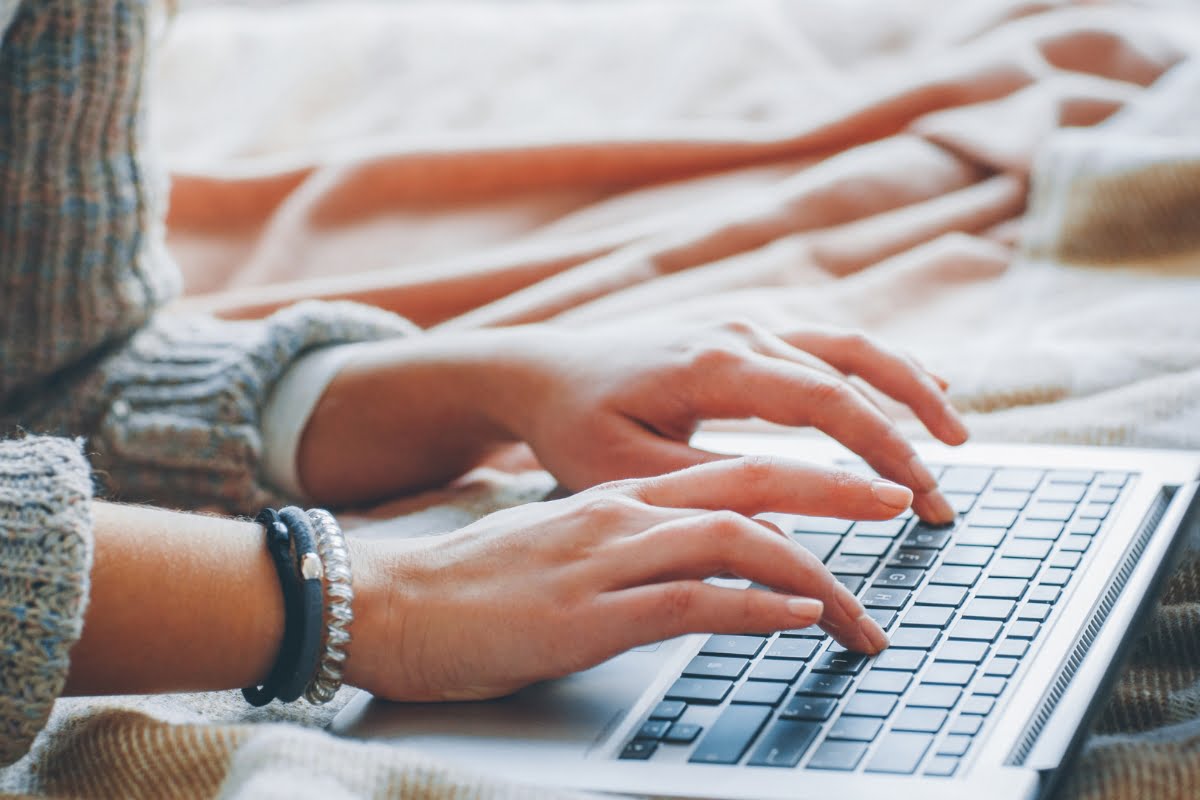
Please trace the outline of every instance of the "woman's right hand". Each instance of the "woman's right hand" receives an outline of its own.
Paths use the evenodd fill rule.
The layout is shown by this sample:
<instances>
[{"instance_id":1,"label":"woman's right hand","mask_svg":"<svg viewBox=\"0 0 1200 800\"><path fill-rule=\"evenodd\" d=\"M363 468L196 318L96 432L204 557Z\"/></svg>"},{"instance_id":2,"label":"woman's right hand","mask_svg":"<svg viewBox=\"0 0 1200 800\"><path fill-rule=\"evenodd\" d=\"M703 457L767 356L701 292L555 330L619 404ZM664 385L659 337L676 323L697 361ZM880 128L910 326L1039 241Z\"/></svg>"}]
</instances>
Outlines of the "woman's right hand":
<instances>
[{"instance_id":1,"label":"woman's right hand","mask_svg":"<svg viewBox=\"0 0 1200 800\"><path fill-rule=\"evenodd\" d=\"M526 505L496 513L454 533L417 539L355 542L353 554L357 599L346 681L387 699L414 701L471 700L503 696L533 682L563 676L597 664L632 647L695 632L765 633L818 623L848 648L874 654L888 645L885 634L818 559L772 525L749 517L764 512L833 515L854 519L887 519L907 508L913 495L902 486L837 470L778 459L749 457L705 464L663 476L602 485L563 500ZM704 579L730 573L776 590L734 589L706 583Z\"/></svg>"}]
</instances>

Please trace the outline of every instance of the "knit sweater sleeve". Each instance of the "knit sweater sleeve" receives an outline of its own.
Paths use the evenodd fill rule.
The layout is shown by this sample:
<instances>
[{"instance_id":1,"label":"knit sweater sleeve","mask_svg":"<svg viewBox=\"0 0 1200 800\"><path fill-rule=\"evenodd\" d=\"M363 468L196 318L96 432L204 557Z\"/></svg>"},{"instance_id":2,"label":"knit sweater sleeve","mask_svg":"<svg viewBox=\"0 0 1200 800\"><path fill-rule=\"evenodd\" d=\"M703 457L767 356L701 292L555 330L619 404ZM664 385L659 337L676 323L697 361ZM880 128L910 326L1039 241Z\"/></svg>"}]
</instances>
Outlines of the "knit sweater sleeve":
<instances>
[{"instance_id":1,"label":"knit sweater sleeve","mask_svg":"<svg viewBox=\"0 0 1200 800\"><path fill-rule=\"evenodd\" d=\"M0 767L13 762L27 750L37 732L42 728L66 681L69 651L81 633L92 556L91 509L92 490L89 469L78 444L70 439L32 438L0 442Z\"/></svg>"}]
</instances>

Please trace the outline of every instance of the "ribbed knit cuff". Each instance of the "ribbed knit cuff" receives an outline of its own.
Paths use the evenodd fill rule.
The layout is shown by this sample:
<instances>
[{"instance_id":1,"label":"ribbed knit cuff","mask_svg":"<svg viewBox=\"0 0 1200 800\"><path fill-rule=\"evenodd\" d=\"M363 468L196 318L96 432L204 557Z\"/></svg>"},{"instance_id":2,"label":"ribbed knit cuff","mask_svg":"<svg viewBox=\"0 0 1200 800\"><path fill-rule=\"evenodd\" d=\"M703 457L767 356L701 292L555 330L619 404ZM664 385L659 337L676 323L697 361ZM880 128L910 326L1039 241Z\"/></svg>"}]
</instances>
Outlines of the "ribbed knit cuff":
<instances>
[{"instance_id":1,"label":"ribbed knit cuff","mask_svg":"<svg viewBox=\"0 0 1200 800\"><path fill-rule=\"evenodd\" d=\"M81 634L92 559L91 481L89 468L78 443L67 439L33 437L0 443L0 767L22 757L48 718L52 705L66 684L69 650Z\"/></svg>"},{"instance_id":2,"label":"ribbed knit cuff","mask_svg":"<svg viewBox=\"0 0 1200 800\"><path fill-rule=\"evenodd\" d=\"M263 483L261 471L263 440L259 416L275 383L302 353L324 345L392 338L416 332L418 328L399 317L372 307L349 303L306 302L282 310L262 321L223 321L206 317L172 318L162 313L121 352L103 364L105 405L90 444L98 477L112 498L212 508L248 514L269 503L284 499L280 491Z\"/></svg>"}]
</instances>

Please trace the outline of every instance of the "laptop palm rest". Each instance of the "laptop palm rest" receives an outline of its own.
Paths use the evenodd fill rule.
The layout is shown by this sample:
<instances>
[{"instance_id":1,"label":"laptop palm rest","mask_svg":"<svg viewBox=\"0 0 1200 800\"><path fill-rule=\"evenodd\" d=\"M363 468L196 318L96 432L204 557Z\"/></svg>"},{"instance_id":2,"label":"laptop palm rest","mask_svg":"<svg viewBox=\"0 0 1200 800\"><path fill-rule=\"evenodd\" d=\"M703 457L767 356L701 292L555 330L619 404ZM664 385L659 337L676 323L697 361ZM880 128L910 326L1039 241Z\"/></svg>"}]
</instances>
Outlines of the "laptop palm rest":
<instances>
[{"instance_id":1,"label":"laptop palm rest","mask_svg":"<svg viewBox=\"0 0 1200 800\"><path fill-rule=\"evenodd\" d=\"M391 703L373 699L365 692L356 697L335 719L329 730L337 734L372 739L387 739L418 747L433 746L441 756L460 755L490 761L506 750L505 743L524 743L521 749L528 754L530 742L539 743L540 758L546 758L546 746L562 751L559 756L585 757L617 728L638 701L662 674L664 666L688 639L684 638L627 652L591 669L560 679L536 684L507 697L488 701L456 703Z\"/></svg>"}]
</instances>

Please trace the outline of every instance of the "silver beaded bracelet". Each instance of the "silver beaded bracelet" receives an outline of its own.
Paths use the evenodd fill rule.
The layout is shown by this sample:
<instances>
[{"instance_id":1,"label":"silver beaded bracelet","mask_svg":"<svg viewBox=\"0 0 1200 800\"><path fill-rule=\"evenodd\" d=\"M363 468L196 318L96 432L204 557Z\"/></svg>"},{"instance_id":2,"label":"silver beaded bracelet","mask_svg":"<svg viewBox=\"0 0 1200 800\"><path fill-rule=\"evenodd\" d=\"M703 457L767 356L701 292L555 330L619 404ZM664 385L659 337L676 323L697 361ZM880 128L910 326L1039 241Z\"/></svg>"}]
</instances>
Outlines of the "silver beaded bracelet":
<instances>
[{"instance_id":1,"label":"silver beaded bracelet","mask_svg":"<svg viewBox=\"0 0 1200 800\"><path fill-rule=\"evenodd\" d=\"M347 653L345 649L351 639L349 628L353 620L352 606L354 595L351 583L350 559L344 536L334 516L323 509L310 509L307 513L317 539L317 551L324 569L324 611L325 631L324 646L316 673L306 688L304 695L311 704L323 704L331 701L342 684Z\"/></svg>"}]
</instances>

